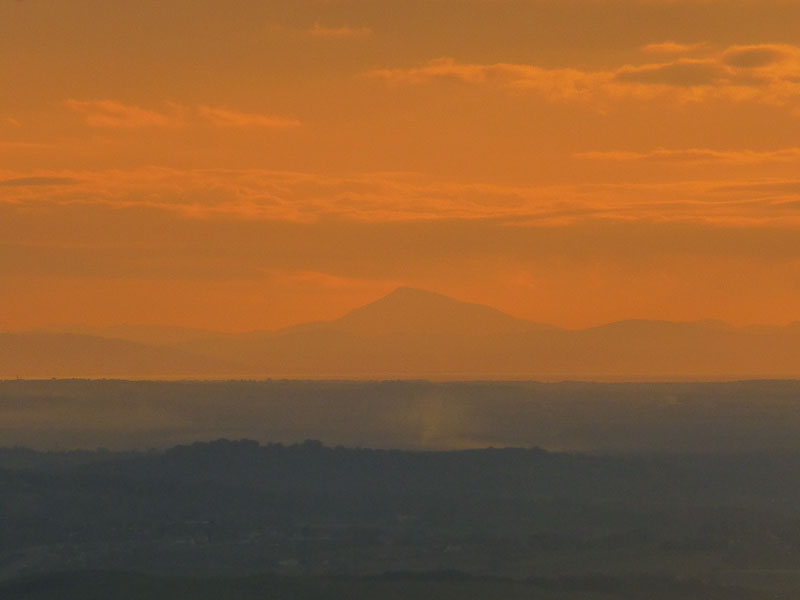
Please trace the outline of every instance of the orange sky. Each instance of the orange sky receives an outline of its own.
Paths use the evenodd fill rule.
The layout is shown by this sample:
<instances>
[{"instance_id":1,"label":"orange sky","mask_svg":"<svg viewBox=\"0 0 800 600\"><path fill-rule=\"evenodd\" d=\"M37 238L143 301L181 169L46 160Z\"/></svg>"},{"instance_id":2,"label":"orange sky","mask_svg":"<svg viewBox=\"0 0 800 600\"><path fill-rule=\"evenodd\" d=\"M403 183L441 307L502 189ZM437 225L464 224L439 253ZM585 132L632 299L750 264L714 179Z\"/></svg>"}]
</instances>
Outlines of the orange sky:
<instances>
[{"instance_id":1,"label":"orange sky","mask_svg":"<svg viewBox=\"0 0 800 600\"><path fill-rule=\"evenodd\" d=\"M800 3L790 0L139 0L0 0L0 331L60 324L170 324L228 330L272 328L308 320L333 318L402 284L496 306L517 316L574 328L626 318L721 319L737 324L800 321Z\"/></svg>"}]
</instances>

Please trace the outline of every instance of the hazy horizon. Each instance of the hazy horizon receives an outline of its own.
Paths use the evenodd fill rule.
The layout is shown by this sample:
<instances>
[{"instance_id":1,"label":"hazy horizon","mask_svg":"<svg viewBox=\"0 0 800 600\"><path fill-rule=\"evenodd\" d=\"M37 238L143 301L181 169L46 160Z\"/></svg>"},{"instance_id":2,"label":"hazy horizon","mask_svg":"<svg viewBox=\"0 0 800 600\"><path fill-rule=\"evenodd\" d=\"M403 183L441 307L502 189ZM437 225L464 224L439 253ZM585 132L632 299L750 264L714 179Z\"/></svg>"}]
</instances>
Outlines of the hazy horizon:
<instances>
[{"instance_id":1,"label":"hazy horizon","mask_svg":"<svg viewBox=\"0 0 800 600\"><path fill-rule=\"evenodd\" d=\"M126 326L104 329L76 328L0 333L0 378L81 377L151 379L196 379L267 378L357 380L400 379L461 380L582 380L615 381L780 379L800 377L800 326L793 324L782 327L756 326L736 328L715 320L683 323L631 319L582 330L567 330L514 317L488 306L468 303L427 291L402 287L373 302L354 308L335 320L306 323L274 331L254 331L240 334L188 329Z\"/></svg>"},{"instance_id":2,"label":"hazy horizon","mask_svg":"<svg viewBox=\"0 0 800 600\"><path fill-rule=\"evenodd\" d=\"M123 336L126 329L159 330L172 331L176 334L195 332L199 335L204 333L213 334L241 334L265 332L277 332L315 323L328 323L336 321L354 310L374 303L401 290L413 290L441 296L450 297L433 290L401 285L390 292L374 299L361 306L356 306L340 314L328 319L295 322L272 329L245 328L241 329L212 329L200 327L187 327L165 322L112 322L94 325L77 322L68 323L58 322L46 323L31 327L10 328L2 331L11 333L34 332L49 332L96 333L105 331L113 337L114 332ZM478 302L467 302L465 303L492 308L518 320L550 326L568 331L578 331L627 322L703 323L724 325L737 328L762 327L788 327L800 323L800 319L777 322L744 322L736 324L709 316L690 320L675 320L652 317L638 317L624 318L613 321L603 321L582 326L566 327L553 322L543 323L539 320L524 318Z\"/></svg>"}]
</instances>

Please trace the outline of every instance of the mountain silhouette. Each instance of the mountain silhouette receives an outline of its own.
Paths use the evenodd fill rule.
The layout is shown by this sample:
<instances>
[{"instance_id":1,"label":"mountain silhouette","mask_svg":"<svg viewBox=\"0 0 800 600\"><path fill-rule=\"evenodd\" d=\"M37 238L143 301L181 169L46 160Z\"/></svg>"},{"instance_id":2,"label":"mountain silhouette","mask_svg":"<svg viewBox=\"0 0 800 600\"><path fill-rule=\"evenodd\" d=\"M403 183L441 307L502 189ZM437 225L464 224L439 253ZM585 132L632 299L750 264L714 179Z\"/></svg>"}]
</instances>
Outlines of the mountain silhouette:
<instances>
[{"instance_id":1,"label":"mountain silhouette","mask_svg":"<svg viewBox=\"0 0 800 600\"><path fill-rule=\"evenodd\" d=\"M76 334L109 339L118 339L150 345L167 345L178 344L194 340L217 336L222 334L209 330L183 327L159 325L131 325L124 324L104 327L90 327L78 325L72 326L52 326L38 329L31 333L56 334Z\"/></svg>"},{"instance_id":2,"label":"mountain silhouette","mask_svg":"<svg viewBox=\"0 0 800 600\"><path fill-rule=\"evenodd\" d=\"M199 331L160 331L137 328L107 328L103 331L167 342L157 345L88 336L29 334L0 334L0 377L39 376L203 377L384 379L389 378L472 379L595 379L599 380L792 378L800 376L800 325L734 327L718 321L677 322L650 320L626 320L574 332L516 318L488 306L463 302L429 291L402 287L383 297L331 321L307 323L275 331L228 334Z\"/></svg>"},{"instance_id":3,"label":"mountain silhouette","mask_svg":"<svg viewBox=\"0 0 800 600\"><path fill-rule=\"evenodd\" d=\"M554 329L555 327L516 318L489 306L464 302L434 292L408 287L399 287L389 294L373 302L355 309L334 321L311 323L285 329L284 332L320 329L330 329L363 335L377 335L401 333L445 333L465 335L480 335Z\"/></svg>"}]
</instances>

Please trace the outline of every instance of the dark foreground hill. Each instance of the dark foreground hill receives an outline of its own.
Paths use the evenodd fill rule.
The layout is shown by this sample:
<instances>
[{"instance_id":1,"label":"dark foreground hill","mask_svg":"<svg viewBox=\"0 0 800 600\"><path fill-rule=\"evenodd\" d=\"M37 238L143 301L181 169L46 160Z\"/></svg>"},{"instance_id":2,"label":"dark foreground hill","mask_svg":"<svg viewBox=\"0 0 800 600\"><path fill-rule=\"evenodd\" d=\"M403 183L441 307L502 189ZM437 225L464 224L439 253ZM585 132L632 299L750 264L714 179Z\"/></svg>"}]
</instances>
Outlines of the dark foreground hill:
<instances>
[{"instance_id":1,"label":"dark foreground hill","mask_svg":"<svg viewBox=\"0 0 800 600\"><path fill-rule=\"evenodd\" d=\"M148 576L136 573L88 571L28 578L0 586L0 596L6 600L90 600L105 598L120 600L260 600L268 599L293 600L495 600L598 600L628 599L639 597L655 600L756 600L767 596L753 591L710 585L697 581L683 581L660 577L613 577L593 576L566 578L545 578L521 581L498 578L476 577L460 572L442 571L418 574L410 573L391 573L369 578L311 576L293 577L268 575L230 578Z\"/></svg>"},{"instance_id":2,"label":"dark foreground hill","mask_svg":"<svg viewBox=\"0 0 800 600\"><path fill-rule=\"evenodd\" d=\"M291 446L222 441L176 447L164 452L114 454L107 452L40 453L17 448L0 451L0 581L0 597L34 599L107 597L110 589L121 586L114 598L206 598L215 589L223 597L249 599L258 593L280 598L560 598L564 600L795 598L800 590L800 485L795 476L800 468L800 455L610 456L553 453L534 448L491 449L457 452L417 452L332 448L313 441ZM247 578L254 573L271 573L267 578Z\"/></svg>"}]
</instances>

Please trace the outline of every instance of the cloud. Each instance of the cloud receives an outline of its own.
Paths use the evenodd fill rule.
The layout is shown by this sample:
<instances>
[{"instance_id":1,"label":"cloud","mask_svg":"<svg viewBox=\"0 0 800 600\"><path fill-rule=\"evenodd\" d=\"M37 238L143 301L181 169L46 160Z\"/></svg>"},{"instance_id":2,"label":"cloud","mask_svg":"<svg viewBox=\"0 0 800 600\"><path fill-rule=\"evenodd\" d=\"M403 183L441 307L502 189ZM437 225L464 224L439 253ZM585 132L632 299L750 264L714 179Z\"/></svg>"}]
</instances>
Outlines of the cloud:
<instances>
[{"instance_id":1,"label":"cloud","mask_svg":"<svg viewBox=\"0 0 800 600\"><path fill-rule=\"evenodd\" d=\"M765 67L779 63L800 59L800 48L786 45L764 44L763 45L733 46L722 52L721 59L724 64L734 67L748 69Z\"/></svg>"},{"instance_id":2,"label":"cloud","mask_svg":"<svg viewBox=\"0 0 800 600\"><path fill-rule=\"evenodd\" d=\"M733 46L702 59L680 58L663 62L634 65L622 65L611 70L591 71L568 68L545 68L530 64L501 63L485 64L461 63L451 58L438 58L416 67L371 70L367 75L395 85L420 85L438 82L457 83L519 92L527 91L554 102L581 102L605 109L618 99L650 100L664 98L680 102L701 102L711 100L735 102L751 102L788 108L792 113L800 115L800 46L764 44L745 46Z\"/></svg>"},{"instance_id":3,"label":"cloud","mask_svg":"<svg viewBox=\"0 0 800 600\"><path fill-rule=\"evenodd\" d=\"M95 100L81 101L69 98L66 102L67 107L83 116L86 123L93 127L131 128L176 126L178 123L175 118L156 111L144 109L137 106L124 104L111 100Z\"/></svg>"},{"instance_id":4,"label":"cloud","mask_svg":"<svg viewBox=\"0 0 800 600\"><path fill-rule=\"evenodd\" d=\"M124 104L113 100L91 100L81 101L70 99L65 102L67 107L83 116L85 122L91 127L106 128L182 127L206 123L219 127L244 128L248 127L281 128L295 127L301 124L299 120L274 115L242 112L223 107L217 107L206 105L196 105L192 106L169 102L163 111L157 111Z\"/></svg>"},{"instance_id":5,"label":"cloud","mask_svg":"<svg viewBox=\"0 0 800 600\"><path fill-rule=\"evenodd\" d=\"M348 26L332 27L327 27L317 23L306 32L313 37L331 39L350 38L367 37L373 34L372 28L364 27L352 27Z\"/></svg>"},{"instance_id":6,"label":"cloud","mask_svg":"<svg viewBox=\"0 0 800 600\"><path fill-rule=\"evenodd\" d=\"M643 52L654 54L686 54L694 52L707 46L708 45L704 42L689 44L678 43L670 41L648 44L642 47Z\"/></svg>"},{"instance_id":7,"label":"cloud","mask_svg":"<svg viewBox=\"0 0 800 600\"><path fill-rule=\"evenodd\" d=\"M714 85L724 78L728 73L726 69L714 61L708 60L681 59L670 63L621 68L615 73L614 80L622 82L686 87Z\"/></svg>"},{"instance_id":8,"label":"cloud","mask_svg":"<svg viewBox=\"0 0 800 600\"><path fill-rule=\"evenodd\" d=\"M669 162L682 163L710 163L745 164L782 163L800 161L800 147L761 152L748 150L734 151L723 151L699 148L681 149L670 149L660 148L647 152L606 151L577 153L575 157L594 160L625 161Z\"/></svg>"},{"instance_id":9,"label":"cloud","mask_svg":"<svg viewBox=\"0 0 800 600\"><path fill-rule=\"evenodd\" d=\"M795 200L793 201L788 201L777 203L773 205L776 209L784 209L794 211L800 210L800 200Z\"/></svg>"},{"instance_id":10,"label":"cloud","mask_svg":"<svg viewBox=\"0 0 800 600\"><path fill-rule=\"evenodd\" d=\"M0 151L11 151L16 152L28 150L39 150L53 148L57 145L52 143L21 141L10 141L0 140Z\"/></svg>"},{"instance_id":11,"label":"cloud","mask_svg":"<svg viewBox=\"0 0 800 600\"><path fill-rule=\"evenodd\" d=\"M200 118L220 127L264 127L277 128L296 127L302 124L298 120L269 115L254 113L248 113L230 110L225 108L201 105L196 108L196 113Z\"/></svg>"},{"instance_id":12,"label":"cloud","mask_svg":"<svg viewBox=\"0 0 800 600\"><path fill-rule=\"evenodd\" d=\"M800 195L800 181L792 180L783 181L749 182L721 185L710 190L716 192L739 194L780 195L785 195L789 196Z\"/></svg>"},{"instance_id":13,"label":"cloud","mask_svg":"<svg viewBox=\"0 0 800 600\"><path fill-rule=\"evenodd\" d=\"M35 176L29 177L20 177L0 180L0 186L5 187L20 187L43 186L56 186L69 185L78 183L77 179L69 177L57 177Z\"/></svg>"},{"instance_id":14,"label":"cloud","mask_svg":"<svg viewBox=\"0 0 800 600\"><path fill-rule=\"evenodd\" d=\"M505 63L498 63L487 65L459 63L450 58L442 58L429 61L420 67L405 69L379 69L369 72L368 76L384 80L392 84L403 84L418 85L434 81L445 81L475 85L483 85L533 91L551 100L571 100L585 98L607 83L612 77L607 73L588 73L573 69L546 69L532 65Z\"/></svg>"},{"instance_id":15,"label":"cloud","mask_svg":"<svg viewBox=\"0 0 800 600\"><path fill-rule=\"evenodd\" d=\"M779 218L782 225L794 221L800 227L800 213L775 215L774 203L796 199L796 181L770 181L772 189L732 187L753 185L750 180L698 181L653 184L517 186L444 181L413 173L366 173L347 176L260 170L183 170L152 167L127 171L0 172L0 180L12 182L4 185L0 205L35 206L40 211L58 207L105 207L110 210L149 211L174 214L180 218L215 222L230 221L264 221L290 223L341 222L376 223L458 221L503 223L510 225L554 226L587 221L651 221L666 222L701 221L734 224L771 222ZM660 151L665 160L767 160L766 156L733 156L706 150ZM662 160L630 153L621 160ZM787 157L798 155L797 149L775 154Z\"/></svg>"},{"instance_id":16,"label":"cloud","mask_svg":"<svg viewBox=\"0 0 800 600\"><path fill-rule=\"evenodd\" d=\"M370 76L383 79L393 83L420 84L436 80L447 80L473 84L490 84L513 85L526 81L532 81L543 77L558 76L564 73L572 73L577 77L584 77L588 75L573 69L545 69L531 65L507 63L498 63L487 65L460 63L451 58L439 58L427 62L420 67L405 69L377 69L370 72Z\"/></svg>"}]
</instances>

